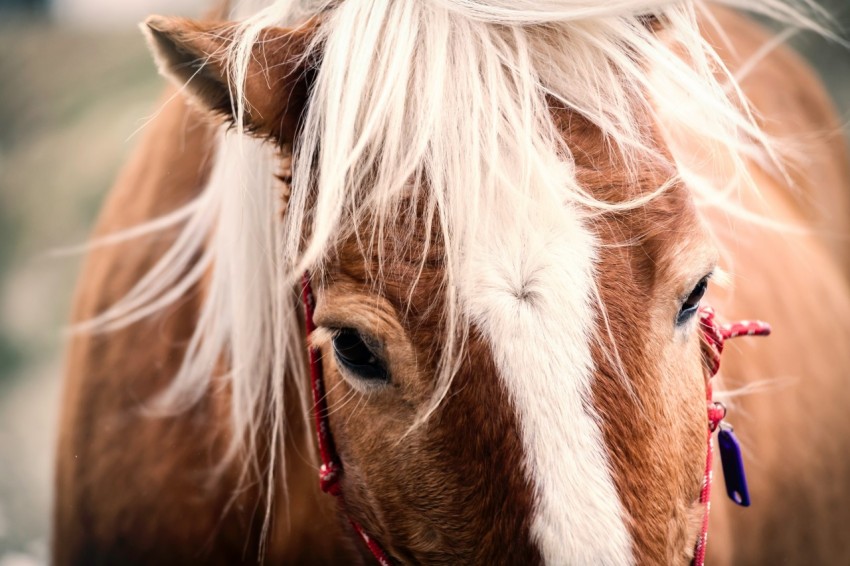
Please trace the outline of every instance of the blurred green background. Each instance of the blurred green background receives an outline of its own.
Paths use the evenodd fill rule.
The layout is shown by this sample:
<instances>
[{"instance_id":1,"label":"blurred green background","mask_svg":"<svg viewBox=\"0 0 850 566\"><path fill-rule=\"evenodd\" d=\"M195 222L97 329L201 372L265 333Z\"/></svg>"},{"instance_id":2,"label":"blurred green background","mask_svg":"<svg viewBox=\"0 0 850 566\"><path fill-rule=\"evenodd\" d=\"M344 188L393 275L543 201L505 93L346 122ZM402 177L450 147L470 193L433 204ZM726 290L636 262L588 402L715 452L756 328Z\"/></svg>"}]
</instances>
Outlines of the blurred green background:
<instances>
[{"instance_id":1,"label":"blurred green background","mask_svg":"<svg viewBox=\"0 0 850 566\"><path fill-rule=\"evenodd\" d=\"M207 0L0 0L0 566L23 566L47 561L53 449L60 391L64 326L80 259L48 257L49 250L84 241L114 176L137 139L136 132L153 112L163 82L157 76L135 23L151 12L198 15ZM850 123L850 52L813 37L799 37L793 42L819 68L842 112L845 124ZM826 2L846 30L850 28L850 0Z\"/></svg>"}]
</instances>

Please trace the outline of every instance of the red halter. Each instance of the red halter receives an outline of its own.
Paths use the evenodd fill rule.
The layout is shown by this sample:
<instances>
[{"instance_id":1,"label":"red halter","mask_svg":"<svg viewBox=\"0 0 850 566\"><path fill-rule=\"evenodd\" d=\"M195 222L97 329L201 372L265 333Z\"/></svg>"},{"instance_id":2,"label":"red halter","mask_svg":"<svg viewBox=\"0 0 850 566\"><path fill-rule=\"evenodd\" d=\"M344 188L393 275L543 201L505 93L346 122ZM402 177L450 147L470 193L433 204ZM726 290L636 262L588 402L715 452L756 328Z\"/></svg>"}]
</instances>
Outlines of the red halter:
<instances>
[{"instance_id":1,"label":"red halter","mask_svg":"<svg viewBox=\"0 0 850 566\"><path fill-rule=\"evenodd\" d=\"M342 504L343 498L340 480L342 467L339 457L336 451L330 427L323 381L322 364L318 349L309 347L309 353L311 385L314 407L314 416L317 433L318 445L322 463L320 469L320 486L323 491L338 497ZM308 273L303 277L302 292L302 298L305 309L305 325L307 336L316 328L313 319L315 303ZM391 566L392 563L378 542L368 536L360 525L349 518L349 522L368 548L378 563L382 566Z\"/></svg>"},{"instance_id":2,"label":"red halter","mask_svg":"<svg viewBox=\"0 0 850 566\"><path fill-rule=\"evenodd\" d=\"M706 506L700 536L697 541L692 565L697 566L704 566L707 543L710 506L710 497L713 475L712 471L713 457L713 433L720 427L721 460L728 494L736 504L747 506L750 504L739 444L730 427L725 427L721 424L726 415L726 408L720 403L713 400L712 378L719 370L722 351L726 340L742 336L768 336L771 330L769 324L758 321L746 321L725 325L719 324L715 318L715 312L709 307L702 307L699 311L701 329L703 336L703 353L707 363L706 371L706 388L708 419L707 450L705 472L699 501Z\"/></svg>"},{"instance_id":3,"label":"red halter","mask_svg":"<svg viewBox=\"0 0 850 566\"><path fill-rule=\"evenodd\" d=\"M766 323L755 321L745 321L728 325L716 323L714 311L708 307L702 307L699 312L701 330L704 337L703 352L708 364L706 376L706 395L708 407L708 427L706 464L700 499L705 506L705 511L701 533L696 546L693 562L694 566L703 566L705 559L712 479L713 435L725 417L726 409L721 403L713 401L712 378L718 370L725 340L741 336L767 336L771 329ZM321 359L317 348L309 348L310 371L315 423L320 454L322 463L320 469L320 488L343 501L340 479L342 472L342 465L336 451L329 423L323 380ZM750 505L737 441L729 428L720 431L727 434L729 447L724 449L724 438L721 438L721 455L728 491L737 504ZM381 566L390 566L392 562L379 543L367 535L360 525L349 518L349 522ZM305 324L307 336L315 329L313 318L315 304L308 273L303 276L302 297L305 309Z\"/></svg>"}]
</instances>

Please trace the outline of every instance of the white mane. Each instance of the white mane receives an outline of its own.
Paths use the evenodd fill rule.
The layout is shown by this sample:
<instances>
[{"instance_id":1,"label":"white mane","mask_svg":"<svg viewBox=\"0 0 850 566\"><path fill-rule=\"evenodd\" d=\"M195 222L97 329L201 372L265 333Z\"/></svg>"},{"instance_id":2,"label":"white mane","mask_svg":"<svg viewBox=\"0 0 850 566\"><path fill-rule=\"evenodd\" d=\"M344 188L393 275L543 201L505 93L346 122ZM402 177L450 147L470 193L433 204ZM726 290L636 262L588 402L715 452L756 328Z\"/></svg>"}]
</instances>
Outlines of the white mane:
<instances>
[{"instance_id":1,"label":"white mane","mask_svg":"<svg viewBox=\"0 0 850 566\"><path fill-rule=\"evenodd\" d=\"M730 182L750 179L743 160L755 150L772 157L772 145L758 127L734 81L698 29L697 16L707 8L703 1L637 0L416 0L319 2L278 0L242 10L241 39L230 52L233 89L238 95L236 132L221 133L214 171L206 189L194 202L155 226L182 225L182 232L166 255L122 301L85 327L104 330L127 325L172 303L206 275L205 298L182 368L158 406L178 411L197 401L210 387L216 370L224 359L230 370L223 378L231 388L233 441L230 457L253 452L260 426L272 426L273 446L280 446L284 428L283 380L291 379L302 389L301 401L307 414L304 340L299 327L298 277L307 269L317 271L338 240L368 218L374 225L370 245L380 245L384 223L405 215L399 195L413 196L436 221L445 249L448 330L438 391L428 412L438 405L450 382L467 326L455 290L470 233L494 222L487 211L498 210L525 215L538 194L547 193L589 215L612 209L639 206L642 202L610 203L597 201L577 181L569 150L548 110L555 100L592 120L622 154L630 172L663 158L654 148L650 124L634 118L642 115L669 131L711 145L731 165ZM274 174L278 158L267 144L240 133L244 116L243 85L253 44L264 26L297 24L321 10L325 15L312 49L321 50L321 63L293 163L292 197L283 216ZM804 27L822 29L800 10L780 0L733 0L726 2ZM724 189L696 180L673 147L673 169L691 183L697 199L714 204ZM639 16L654 14L664 25L656 35ZM311 238L301 242L306 227Z\"/></svg>"}]
</instances>

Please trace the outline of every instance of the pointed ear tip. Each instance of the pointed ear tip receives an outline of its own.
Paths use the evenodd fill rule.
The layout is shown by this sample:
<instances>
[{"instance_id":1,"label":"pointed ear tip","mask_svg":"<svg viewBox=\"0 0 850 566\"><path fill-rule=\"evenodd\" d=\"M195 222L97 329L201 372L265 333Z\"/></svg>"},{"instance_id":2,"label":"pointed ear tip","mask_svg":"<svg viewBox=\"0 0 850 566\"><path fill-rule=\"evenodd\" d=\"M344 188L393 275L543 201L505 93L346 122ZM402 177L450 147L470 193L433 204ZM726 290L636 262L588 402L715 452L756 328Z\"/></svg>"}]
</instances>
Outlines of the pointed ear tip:
<instances>
[{"instance_id":1,"label":"pointed ear tip","mask_svg":"<svg viewBox=\"0 0 850 566\"><path fill-rule=\"evenodd\" d=\"M163 33L168 31L172 26L169 25L169 18L158 15L151 15L146 18L139 26L142 31L146 33L157 32Z\"/></svg>"},{"instance_id":2,"label":"pointed ear tip","mask_svg":"<svg viewBox=\"0 0 850 566\"><path fill-rule=\"evenodd\" d=\"M143 22L139 24L139 28L160 70L163 68L162 63L168 59L165 54L167 51L166 47L175 41L173 31L168 24L168 18L160 16L150 16Z\"/></svg>"},{"instance_id":3,"label":"pointed ear tip","mask_svg":"<svg viewBox=\"0 0 850 566\"><path fill-rule=\"evenodd\" d=\"M188 19L180 17L171 16L151 15L146 18L140 25L141 30L145 35L149 36L170 37L182 36L189 32L198 31L200 27L198 22Z\"/></svg>"},{"instance_id":4,"label":"pointed ear tip","mask_svg":"<svg viewBox=\"0 0 850 566\"><path fill-rule=\"evenodd\" d=\"M147 18L139 26L158 70L161 75L182 85L186 81L185 77L176 77L173 71L173 67L180 57L180 28L177 19L168 17L154 15Z\"/></svg>"}]
</instances>

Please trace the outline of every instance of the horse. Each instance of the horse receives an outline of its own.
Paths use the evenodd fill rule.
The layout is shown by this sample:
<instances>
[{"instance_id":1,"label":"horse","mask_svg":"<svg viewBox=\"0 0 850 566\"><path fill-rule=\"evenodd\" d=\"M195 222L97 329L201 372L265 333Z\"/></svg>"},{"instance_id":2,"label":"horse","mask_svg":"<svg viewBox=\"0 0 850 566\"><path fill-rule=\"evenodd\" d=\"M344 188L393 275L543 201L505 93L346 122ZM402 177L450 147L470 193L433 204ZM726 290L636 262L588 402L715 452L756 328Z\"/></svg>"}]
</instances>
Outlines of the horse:
<instances>
[{"instance_id":1,"label":"horse","mask_svg":"<svg viewBox=\"0 0 850 566\"><path fill-rule=\"evenodd\" d=\"M850 168L838 118L818 78L784 41L733 8L701 0L529 1L481 0L306 1L264 0L201 21L153 16L142 26L160 70L173 84L103 207L76 293L58 447L53 542L55 564L429 563L700 564L706 550L703 525L711 507L708 561L713 564L850 563L850 388L846 387L850 333ZM751 508L740 508L715 486L710 432L725 415L746 461ZM731 3L795 26L832 34L816 7L757 0ZM725 335L721 321L756 317L772 322L773 336L726 347L719 376L712 378Z\"/></svg>"}]
</instances>

